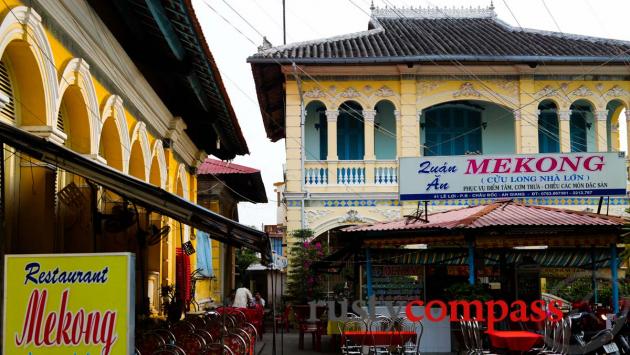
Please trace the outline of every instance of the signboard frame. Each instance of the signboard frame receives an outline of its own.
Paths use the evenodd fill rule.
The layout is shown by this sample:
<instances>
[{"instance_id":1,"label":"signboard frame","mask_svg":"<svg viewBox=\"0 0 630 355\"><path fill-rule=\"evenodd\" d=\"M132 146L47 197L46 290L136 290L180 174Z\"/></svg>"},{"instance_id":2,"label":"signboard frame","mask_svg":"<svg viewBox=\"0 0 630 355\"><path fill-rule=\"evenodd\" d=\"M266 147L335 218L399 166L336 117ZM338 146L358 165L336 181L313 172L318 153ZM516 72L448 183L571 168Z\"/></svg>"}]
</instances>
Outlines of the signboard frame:
<instances>
[{"instance_id":1,"label":"signboard frame","mask_svg":"<svg viewBox=\"0 0 630 355\"><path fill-rule=\"evenodd\" d=\"M627 177L625 152L583 152L581 153L544 153L522 154L504 154L404 157L399 159L399 186L398 193L400 201L414 201L476 199L525 198L539 198L586 197L627 195ZM582 183L587 187L580 189L572 187L552 188L530 188L536 184L543 186L552 186L556 183L565 185ZM623 166L623 171L618 172L624 176L616 175L616 169ZM516 184L529 187L520 189L511 187ZM600 180L590 181L592 175L599 176ZM597 171L588 168L598 168L601 162L601 170ZM573 178L586 178L586 180L569 180ZM598 187L599 182L609 187ZM472 178L477 185L470 184ZM574 169L574 172L560 169ZM558 180L546 180L552 178Z\"/></svg>"},{"instance_id":2,"label":"signboard frame","mask_svg":"<svg viewBox=\"0 0 630 355\"><path fill-rule=\"evenodd\" d=\"M7 329L7 308L8 294L7 289L8 277L9 268L8 270L9 259L22 259L29 258L33 259L40 258L60 258L114 256L122 256L126 257L127 261L126 275L128 283L126 298L127 299L128 309L122 311L128 311L127 322L123 327L125 327L127 340L124 351L128 354L132 354L135 350L135 299L136 289L135 260L136 258L135 253L127 252L113 252L109 253L70 253L48 254L4 254L4 264L3 284L4 290L2 304L3 309L2 320L2 353L7 355L7 342L5 340ZM32 352L31 349L28 353Z\"/></svg>"}]
</instances>

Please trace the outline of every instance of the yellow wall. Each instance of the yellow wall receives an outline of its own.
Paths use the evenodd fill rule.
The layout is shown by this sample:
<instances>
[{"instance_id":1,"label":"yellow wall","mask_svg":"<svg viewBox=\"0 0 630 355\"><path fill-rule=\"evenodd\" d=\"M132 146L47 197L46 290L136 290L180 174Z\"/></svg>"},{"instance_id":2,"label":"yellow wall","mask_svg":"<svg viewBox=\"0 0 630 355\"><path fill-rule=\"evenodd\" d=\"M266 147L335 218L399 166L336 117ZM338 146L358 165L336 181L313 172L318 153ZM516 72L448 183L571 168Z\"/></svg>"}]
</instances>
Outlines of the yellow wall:
<instances>
[{"instance_id":1,"label":"yellow wall","mask_svg":"<svg viewBox=\"0 0 630 355\"><path fill-rule=\"evenodd\" d=\"M10 74L17 108L14 120L2 118L4 122L20 126L27 130L61 144L68 141L67 147L97 159L100 151L115 157L106 163L110 166L159 186L161 181L160 172L166 171L166 189L195 203L196 197L196 179L168 149L164 149L165 165L154 155L162 153L161 137L155 137L146 129L141 130L135 144L130 140L139 120L126 107L118 96L123 93L109 91L98 79L90 74L87 66L75 69L82 60L77 57L41 23L53 23L44 19L40 24L22 26L14 17L19 17L25 9L22 3L14 0L0 2L0 20L4 23L14 22L4 32L0 33L0 40L12 39L2 54L2 58ZM5 166L8 172L5 192L7 196L18 197L8 201L7 212L9 216L7 230L12 231L11 247L13 251L55 252L59 248L54 239L55 211L54 196L63 186L56 186L58 182L54 168L38 166L37 161L22 156L6 159ZM175 282L175 248L177 244L176 233L171 232L166 243L151 249L149 265L162 273L161 282L171 284ZM57 131L56 121L59 102L67 114L64 132ZM149 148L138 143L142 139L149 142ZM154 171L154 177L146 176L145 171ZM178 226L171 221L172 231L178 230ZM73 90L80 95L63 95ZM184 189L176 192L178 182ZM61 92L61 87L69 87L65 92ZM137 152L131 155L132 145ZM144 159L147 154L152 159ZM105 134L99 134L103 128ZM152 122L145 122L148 127Z\"/></svg>"},{"instance_id":2,"label":"yellow wall","mask_svg":"<svg viewBox=\"0 0 630 355\"><path fill-rule=\"evenodd\" d=\"M300 100L304 98L304 107L314 101L321 101L327 110L338 110L342 103L350 100L358 102L364 110L373 110L380 100L389 100L396 108L396 136L397 158L422 155L422 136L419 119L422 110L440 103L459 100L476 100L497 104L513 112L515 144L514 151L518 153L538 153L538 104L544 100L554 100L559 112L568 111L572 103L578 100L586 100L592 103L594 113L603 112L610 101L618 100L624 104L612 114L612 123L627 119L620 112L630 103L630 82L617 80L582 80L578 75L591 69L582 67L562 67L557 80L536 80L528 68L520 69L512 67L494 68L480 66L470 69L480 78L462 78L462 74L450 75L455 69L445 66L425 68L389 67L306 67L314 78L307 75L302 77L302 98L290 68L286 68L286 99L286 194L297 196L302 191L301 148L303 141L300 123ZM413 212L417 208L415 200L402 203L397 200L398 184L380 185L370 182L376 167L398 168L398 161L381 161L370 159L368 152L373 151L372 128L366 120L365 145L366 159L359 161L337 161L331 151L336 149L336 123L328 119L328 161L309 160L305 162L305 168L328 169L328 183L307 185L305 189L315 198L307 199L303 212L298 197L287 200L286 212L288 236L294 230L304 227L314 230L317 235L331 229L347 225L395 219ZM367 183L351 185L336 184L337 167L364 167ZM606 150L606 121L600 120L593 123L597 138L595 144L598 151ZM560 139L564 151L569 146L568 121L562 121ZM619 150L619 134L612 130L611 138L613 149ZM430 209L434 212L452 207L439 202ZM611 213L623 213L622 206L611 206ZM560 205L566 208L584 209L585 205ZM378 197L377 193L388 194L394 198L389 200ZM349 211L356 211L356 219L348 216ZM567 81L570 72L576 79ZM553 77L547 72L545 78ZM371 74L371 79L362 79Z\"/></svg>"}]
</instances>

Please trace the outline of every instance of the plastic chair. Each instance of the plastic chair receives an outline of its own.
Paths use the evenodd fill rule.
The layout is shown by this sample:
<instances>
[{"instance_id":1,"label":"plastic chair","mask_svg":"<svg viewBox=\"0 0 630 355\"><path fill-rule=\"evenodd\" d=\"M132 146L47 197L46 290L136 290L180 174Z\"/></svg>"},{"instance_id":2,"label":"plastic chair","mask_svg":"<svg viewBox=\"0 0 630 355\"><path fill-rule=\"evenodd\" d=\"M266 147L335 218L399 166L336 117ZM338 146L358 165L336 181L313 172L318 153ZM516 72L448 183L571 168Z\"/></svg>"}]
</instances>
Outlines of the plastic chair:
<instances>
[{"instance_id":1,"label":"plastic chair","mask_svg":"<svg viewBox=\"0 0 630 355\"><path fill-rule=\"evenodd\" d=\"M357 318L344 322L340 328L342 343L341 349L343 355L358 355L363 353L364 345L369 336L367 323L361 319ZM353 341L345 334L350 331L355 332L361 332L364 334L360 336L354 338L359 340L357 342Z\"/></svg>"},{"instance_id":2,"label":"plastic chair","mask_svg":"<svg viewBox=\"0 0 630 355\"><path fill-rule=\"evenodd\" d=\"M370 352L377 355L384 354L389 354L392 346L393 334L393 323L391 319L383 315L377 315L375 319L369 322L369 330L372 338ZM375 332L385 332L390 333L384 336L377 337ZM383 343L376 340L380 338L384 338L385 340Z\"/></svg>"}]
</instances>

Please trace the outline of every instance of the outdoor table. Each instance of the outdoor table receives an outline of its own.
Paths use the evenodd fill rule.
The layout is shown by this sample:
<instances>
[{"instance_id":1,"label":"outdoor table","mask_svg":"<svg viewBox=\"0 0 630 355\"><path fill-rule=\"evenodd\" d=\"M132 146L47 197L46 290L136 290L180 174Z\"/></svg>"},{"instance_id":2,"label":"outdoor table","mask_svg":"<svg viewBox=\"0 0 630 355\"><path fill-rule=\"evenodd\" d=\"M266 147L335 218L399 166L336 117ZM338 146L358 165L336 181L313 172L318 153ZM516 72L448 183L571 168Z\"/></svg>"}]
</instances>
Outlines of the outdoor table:
<instances>
[{"instance_id":1,"label":"outdoor table","mask_svg":"<svg viewBox=\"0 0 630 355\"><path fill-rule=\"evenodd\" d=\"M488 331L487 333L490 339L491 345L495 348L501 348L513 351L524 352L529 350L536 345L542 343L543 337L542 335L536 333L525 331L498 331Z\"/></svg>"},{"instance_id":2,"label":"outdoor table","mask_svg":"<svg viewBox=\"0 0 630 355\"><path fill-rule=\"evenodd\" d=\"M379 346L383 345L400 346L415 338L417 334L415 332L405 331L375 331L371 332L359 331L345 331L343 336L351 340L355 345L372 346Z\"/></svg>"}]
</instances>

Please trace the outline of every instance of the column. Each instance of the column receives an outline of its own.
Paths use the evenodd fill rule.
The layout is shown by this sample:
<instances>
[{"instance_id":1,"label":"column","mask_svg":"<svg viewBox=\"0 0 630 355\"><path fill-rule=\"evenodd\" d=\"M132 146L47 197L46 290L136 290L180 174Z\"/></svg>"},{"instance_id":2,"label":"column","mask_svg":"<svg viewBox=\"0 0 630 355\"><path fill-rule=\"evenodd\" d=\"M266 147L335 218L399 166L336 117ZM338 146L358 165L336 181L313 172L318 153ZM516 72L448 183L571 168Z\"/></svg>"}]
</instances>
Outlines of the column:
<instances>
[{"instance_id":1,"label":"column","mask_svg":"<svg viewBox=\"0 0 630 355\"><path fill-rule=\"evenodd\" d=\"M469 278L468 280L470 285L474 285L476 277L475 276L475 268L474 247L474 242L471 238L469 241L468 239L468 260L469 274Z\"/></svg>"},{"instance_id":2,"label":"column","mask_svg":"<svg viewBox=\"0 0 630 355\"><path fill-rule=\"evenodd\" d=\"M337 151L337 119L339 114L339 110L326 110L325 112L327 119L327 142L328 146L327 150L328 154L327 156L327 160L338 160Z\"/></svg>"},{"instance_id":3,"label":"column","mask_svg":"<svg viewBox=\"0 0 630 355\"><path fill-rule=\"evenodd\" d=\"M522 75L519 79L519 104L520 120L514 123L519 125L519 139L518 140L520 144L517 148L516 153L539 153L538 140L538 124L537 105L531 105L531 96L535 91L533 75Z\"/></svg>"},{"instance_id":4,"label":"column","mask_svg":"<svg viewBox=\"0 0 630 355\"><path fill-rule=\"evenodd\" d=\"M560 144L560 148L561 152L565 153L567 152L571 152L570 126L571 110L562 110L558 112L559 124Z\"/></svg>"},{"instance_id":5,"label":"column","mask_svg":"<svg viewBox=\"0 0 630 355\"><path fill-rule=\"evenodd\" d=\"M372 275L372 268L370 250L371 249L367 248L365 249L366 265L366 286L367 290L366 295L367 293L366 301L367 301L373 296Z\"/></svg>"},{"instance_id":6,"label":"column","mask_svg":"<svg viewBox=\"0 0 630 355\"><path fill-rule=\"evenodd\" d=\"M402 74L401 79L401 105L400 109L401 145L400 156L407 157L415 157L420 156L420 141L417 103L416 84L415 75Z\"/></svg>"},{"instance_id":7,"label":"column","mask_svg":"<svg viewBox=\"0 0 630 355\"><path fill-rule=\"evenodd\" d=\"M596 147L598 152L604 152L608 151L608 137L607 126L608 110L597 110L595 113L595 131Z\"/></svg>"},{"instance_id":8,"label":"column","mask_svg":"<svg viewBox=\"0 0 630 355\"><path fill-rule=\"evenodd\" d=\"M522 126L521 119L521 111L517 109L513 111L514 123L515 145L515 152L520 152L522 145L522 140L521 133L522 129L521 124Z\"/></svg>"},{"instance_id":9,"label":"column","mask_svg":"<svg viewBox=\"0 0 630 355\"><path fill-rule=\"evenodd\" d=\"M376 112L375 110L363 110L364 128L364 145L365 147L364 160L375 160L375 152L374 129L374 123Z\"/></svg>"},{"instance_id":10,"label":"column","mask_svg":"<svg viewBox=\"0 0 630 355\"><path fill-rule=\"evenodd\" d=\"M401 115L399 110L395 110L394 112L396 125L396 156L397 158L401 157L401 146L402 146L401 142L402 138Z\"/></svg>"},{"instance_id":11,"label":"column","mask_svg":"<svg viewBox=\"0 0 630 355\"><path fill-rule=\"evenodd\" d=\"M285 117L286 137L285 141L286 153L286 163L285 167L286 173L286 192L302 192L302 181L303 177L302 164L302 155L303 151L302 146L304 143L302 135L302 109L301 100L297 84L295 80L287 80L286 85L286 112Z\"/></svg>"},{"instance_id":12,"label":"column","mask_svg":"<svg viewBox=\"0 0 630 355\"><path fill-rule=\"evenodd\" d=\"M627 142L626 155L628 158L628 151L630 151L630 129L627 128L630 127L630 108L626 108L624 112L625 112L626 120L626 140Z\"/></svg>"},{"instance_id":13,"label":"column","mask_svg":"<svg viewBox=\"0 0 630 355\"><path fill-rule=\"evenodd\" d=\"M327 143L328 147L327 152L328 180L329 185L337 184L337 166L338 162L337 147L337 119L339 114L339 110L326 110L325 112L327 119Z\"/></svg>"},{"instance_id":14,"label":"column","mask_svg":"<svg viewBox=\"0 0 630 355\"><path fill-rule=\"evenodd\" d=\"M613 313L619 313L619 298L618 275L618 264L617 247L615 243L610 245L611 251L611 260L610 267L611 269L612 297Z\"/></svg>"},{"instance_id":15,"label":"column","mask_svg":"<svg viewBox=\"0 0 630 355\"><path fill-rule=\"evenodd\" d=\"M364 154L365 168L365 184L373 184L375 181L374 160L376 159L375 154L375 139L374 135L375 129L374 124L376 112L375 110L363 110L364 126L364 146L365 150Z\"/></svg>"}]
</instances>

